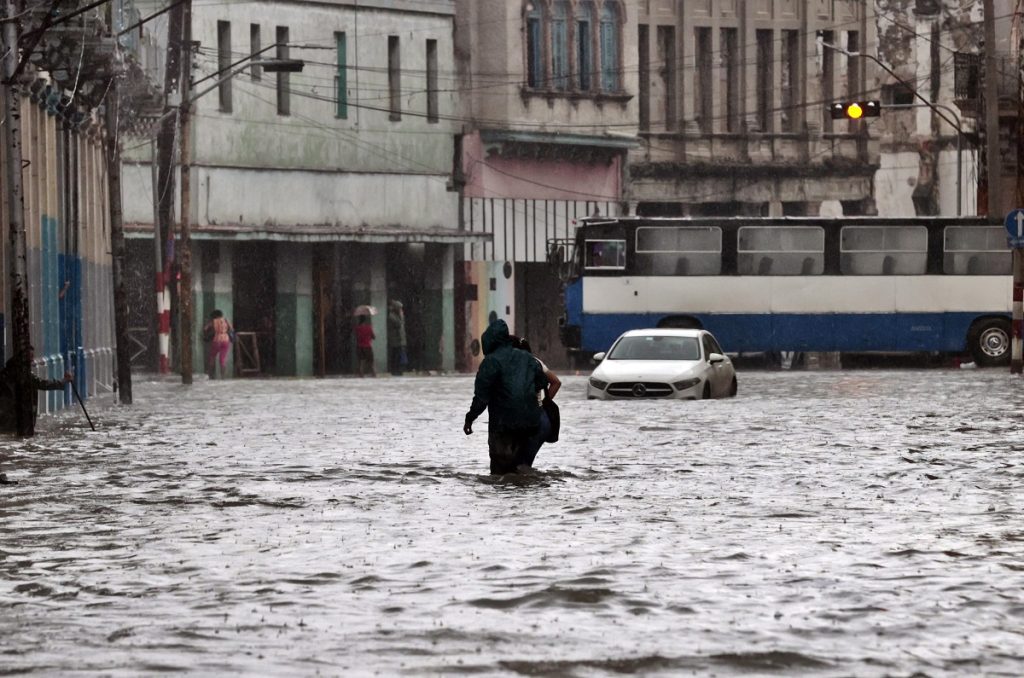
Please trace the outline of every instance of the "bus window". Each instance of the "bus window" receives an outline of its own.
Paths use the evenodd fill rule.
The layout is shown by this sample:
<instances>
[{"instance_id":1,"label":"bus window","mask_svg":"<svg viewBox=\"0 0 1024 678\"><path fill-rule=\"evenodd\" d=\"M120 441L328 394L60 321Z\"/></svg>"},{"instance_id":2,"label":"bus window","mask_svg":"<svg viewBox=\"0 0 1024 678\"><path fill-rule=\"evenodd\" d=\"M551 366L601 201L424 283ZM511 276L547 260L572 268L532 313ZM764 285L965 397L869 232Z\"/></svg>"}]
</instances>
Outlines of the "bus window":
<instances>
[{"instance_id":1,"label":"bus window","mask_svg":"<svg viewBox=\"0 0 1024 678\"><path fill-rule=\"evenodd\" d=\"M820 275L824 269L824 228L808 226L746 226L738 229L737 263L739 275Z\"/></svg>"},{"instance_id":2,"label":"bus window","mask_svg":"<svg viewBox=\"0 0 1024 678\"><path fill-rule=\"evenodd\" d=\"M586 240L585 245L584 268L589 269L622 270L626 264L626 240Z\"/></svg>"},{"instance_id":3,"label":"bus window","mask_svg":"<svg viewBox=\"0 0 1024 678\"><path fill-rule=\"evenodd\" d=\"M719 275L721 270L722 230L718 227L641 227L636 229L636 264L639 274L661 276L686 275Z\"/></svg>"},{"instance_id":4,"label":"bus window","mask_svg":"<svg viewBox=\"0 0 1024 678\"><path fill-rule=\"evenodd\" d=\"M840 272L847 275L924 275L927 270L927 257L928 235L927 228L923 226L846 226L841 229L840 248Z\"/></svg>"},{"instance_id":5,"label":"bus window","mask_svg":"<svg viewBox=\"0 0 1024 678\"><path fill-rule=\"evenodd\" d=\"M961 275L1010 275L1012 266L1012 258L1006 243L1006 230L999 226L947 226L944 231L944 272L948 274Z\"/></svg>"}]
</instances>

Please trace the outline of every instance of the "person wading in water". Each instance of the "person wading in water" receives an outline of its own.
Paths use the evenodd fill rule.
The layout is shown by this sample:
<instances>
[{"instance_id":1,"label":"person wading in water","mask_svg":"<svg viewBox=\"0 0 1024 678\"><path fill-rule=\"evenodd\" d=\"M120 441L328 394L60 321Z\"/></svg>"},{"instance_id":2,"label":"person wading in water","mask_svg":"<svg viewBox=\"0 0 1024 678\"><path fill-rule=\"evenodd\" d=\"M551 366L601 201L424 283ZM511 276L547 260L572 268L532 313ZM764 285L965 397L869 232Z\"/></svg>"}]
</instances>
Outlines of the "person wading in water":
<instances>
[{"instance_id":1,"label":"person wading in water","mask_svg":"<svg viewBox=\"0 0 1024 678\"><path fill-rule=\"evenodd\" d=\"M528 469L527 457L531 439L537 432L540 422L540 412L536 394L547 386L548 381L539 363L530 353L513 347L507 324L501 319L493 321L482 336L481 343L485 357L480 366L475 379L473 400L466 416L463 430L466 435L472 434L472 423L486 408L489 412L488 441L491 475L497 475Z\"/></svg>"}]
</instances>

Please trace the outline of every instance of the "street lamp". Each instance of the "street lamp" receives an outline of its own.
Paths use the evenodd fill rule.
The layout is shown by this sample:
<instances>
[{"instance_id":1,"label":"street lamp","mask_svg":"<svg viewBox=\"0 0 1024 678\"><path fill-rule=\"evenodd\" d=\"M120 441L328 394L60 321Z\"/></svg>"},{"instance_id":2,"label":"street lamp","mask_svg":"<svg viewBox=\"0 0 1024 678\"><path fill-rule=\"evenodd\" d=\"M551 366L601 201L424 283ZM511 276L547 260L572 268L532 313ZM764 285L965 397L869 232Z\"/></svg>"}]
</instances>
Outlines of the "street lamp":
<instances>
[{"instance_id":1,"label":"street lamp","mask_svg":"<svg viewBox=\"0 0 1024 678\"><path fill-rule=\"evenodd\" d=\"M885 108L900 109L906 109L927 107L957 131L957 216L962 216L962 139L964 135L960 118L952 108L944 104L931 102L920 94L917 89L898 76L895 71L872 54L859 52L853 52L822 40L819 42L822 46L852 58L865 58L871 60L899 82L918 99L923 103L916 104L888 105ZM946 111L953 116L953 121L942 112Z\"/></svg>"},{"instance_id":2,"label":"street lamp","mask_svg":"<svg viewBox=\"0 0 1024 678\"><path fill-rule=\"evenodd\" d=\"M180 155L181 193L179 257L180 287L179 299L180 309L180 343L181 376L183 384L192 384L193 364L192 345L194 334L194 321L192 299L191 250L191 109L197 99L218 88L222 83L243 72L247 66L240 65L257 58L261 53L281 45L273 44L227 67L228 72L211 85L195 94L191 93L192 84L189 78L183 78L182 99L180 110L181 146ZM304 61L296 59L279 58L259 61L261 68L268 72L299 72L304 68ZM191 73L191 49L185 52L183 73ZM214 74L196 82L201 82L218 74ZM186 18L186 27L191 21Z\"/></svg>"}]
</instances>

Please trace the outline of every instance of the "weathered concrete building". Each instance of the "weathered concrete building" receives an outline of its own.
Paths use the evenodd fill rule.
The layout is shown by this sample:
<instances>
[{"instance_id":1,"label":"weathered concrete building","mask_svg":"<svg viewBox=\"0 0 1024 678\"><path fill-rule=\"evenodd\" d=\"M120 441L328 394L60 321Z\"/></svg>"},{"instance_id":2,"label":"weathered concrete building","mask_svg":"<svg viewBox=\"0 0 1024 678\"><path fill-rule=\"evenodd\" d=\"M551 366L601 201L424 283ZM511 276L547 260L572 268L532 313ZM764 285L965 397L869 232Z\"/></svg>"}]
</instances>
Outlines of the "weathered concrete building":
<instances>
[{"instance_id":1,"label":"weathered concrete building","mask_svg":"<svg viewBox=\"0 0 1024 678\"><path fill-rule=\"evenodd\" d=\"M352 309L364 303L381 310L373 319L378 372L387 368L387 301L401 299L407 312L408 354L413 368L450 370L454 364L454 254L464 237L458 230L458 200L449 183L454 149L456 95L452 41L455 6L453 0L341 0L327 3L289 2L195 5L192 30L198 45L193 79L198 93L230 72L241 71L196 101L192 141L193 296L197 328L213 308L223 310L243 336L235 350L255 372L254 352L260 350L259 372L286 375L345 372L353 369ZM138 237L132 248L140 290L151 289L153 204L150 157L144 146L125 168L126 220ZM303 58L302 73L263 73L259 58ZM155 302L139 298L136 322L155 332ZM197 335L194 353L198 372L206 349Z\"/></svg>"},{"instance_id":2,"label":"weathered concrete building","mask_svg":"<svg viewBox=\"0 0 1024 678\"><path fill-rule=\"evenodd\" d=\"M982 43L982 3L947 0L904 0L881 4L876 14L878 38L877 49L870 52L887 68L879 71L875 97L882 101L885 114L873 125L881 143L880 168L876 175L876 202L879 214L884 216L977 214L978 167L976 121L957 108L957 66L961 61L957 54L970 54L979 65L977 53Z\"/></svg>"},{"instance_id":3,"label":"weathered concrete building","mask_svg":"<svg viewBox=\"0 0 1024 678\"><path fill-rule=\"evenodd\" d=\"M489 239L465 248L462 272L466 321L461 334L468 351L463 364L470 366L481 357L477 340L491 317L503 317L516 330L530 337L534 349L546 357L560 351L556 322L561 314L558 281L546 263L548 239L571 237L576 219L596 213L617 213L623 198L626 153L637 141L635 3L615 0L458 0L456 43L459 84L463 97L459 174L455 178L462 191L462 226L467 232L485 234Z\"/></svg>"},{"instance_id":4,"label":"weathered concrete building","mask_svg":"<svg viewBox=\"0 0 1024 678\"><path fill-rule=\"evenodd\" d=\"M787 0L707 0L679 3L668 0L643 0L637 3L638 47L638 113L642 146L631 153L627 197L636 213L652 215L815 215L819 213L871 214L874 210L872 178L878 163L878 148L865 123L831 119L826 106L831 101L867 98L874 76L873 64L867 59L849 57L843 52L858 52L875 44L875 22L871 4L852 0L821 1Z\"/></svg>"}]
</instances>

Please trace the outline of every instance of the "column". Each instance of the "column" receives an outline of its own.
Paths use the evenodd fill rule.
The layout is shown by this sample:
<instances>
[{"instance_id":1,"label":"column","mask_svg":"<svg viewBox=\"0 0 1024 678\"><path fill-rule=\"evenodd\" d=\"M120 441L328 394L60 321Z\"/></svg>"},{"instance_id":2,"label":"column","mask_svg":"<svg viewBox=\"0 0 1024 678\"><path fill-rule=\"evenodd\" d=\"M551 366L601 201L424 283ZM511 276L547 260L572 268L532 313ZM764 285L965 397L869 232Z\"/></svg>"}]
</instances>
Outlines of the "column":
<instances>
[{"instance_id":1,"label":"column","mask_svg":"<svg viewBox=\"0 0 1024 678\"><path fill-rule=\"evenodd\" d=\"M426 248L425 260L432 263L425 271L425 287L426 293L423 305L423 325L424 335L427 339L425 344L424 367L431 370L453 371L455 366L454 301L454 245L429 244Z\"/></svg>"},{"instance_id":2,"label":"column","mask_svg":"<svg viewBox=\"0 0 1024 678\"><path fill-rule=\"evenodd\" d=\"M311 376L313 372L313 316L312 253L309 245L284 243L277 247L275 279L277 288L275 310L276 367L278 375L297 376Z\"/></svg>"},{"instance_id":3,"label":"column","mask_svg":"<svg viewBox=\"0 0 1024 678\"><path fill-rule=\"evenodd\" d=\"M193 260L193 279L195 287L194 308L196 333L199 343L194 352L195 371L198 372L201 364L206 369L208 344L202 341L202 327L208 321L213 310L220 310L232 325L236 325L233 306L233 246L231 242L201 242L199 250L201 255ZM233 347L228 357L226 375L231 376L235 374L234 355L237 348Z\"/></svg>"}]
</instances>

